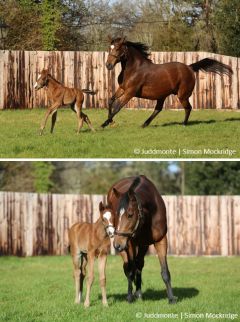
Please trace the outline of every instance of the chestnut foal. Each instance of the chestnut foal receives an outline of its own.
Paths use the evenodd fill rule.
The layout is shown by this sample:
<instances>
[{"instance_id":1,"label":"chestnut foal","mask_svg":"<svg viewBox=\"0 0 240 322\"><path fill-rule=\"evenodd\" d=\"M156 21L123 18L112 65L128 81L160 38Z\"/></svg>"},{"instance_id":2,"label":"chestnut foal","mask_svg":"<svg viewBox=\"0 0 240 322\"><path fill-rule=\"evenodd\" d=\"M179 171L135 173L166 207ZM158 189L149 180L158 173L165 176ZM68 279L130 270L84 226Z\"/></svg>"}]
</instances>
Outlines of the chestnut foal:
<instances>
[{"instance_id":1,"label":"chestnut foal","mask_svg":"<svg viewBox=\"0 0 240 322\"><path fill-rule=\"evenodd\" d=\"M86 275L86 269L87 263L89 263L86 298L84 304L85 308L90 306L90 292L94 277L94 261L95 257L98 257L99 280L102 293L102 302L104 306L108 306L106 295L106 278L105 271L107 256L110 250L110 237L114 236L113 216L112 211L108 206L104 206L102 202L99 203L100 217L94 224L83 222L85 223L75 223L69 230L69 238L70 250L72 257L74 269L74 273L76 292L75 303L79 304L81 302L83 287L83 282Z\"/></svg>"},{"instance_id":2,"label":"chestnut foal","mask_svg":"<svg viewBox=\"0 0 240 322\"><path fill-rule=\"evenodd\" d=\"M82 112L82 106L84 99L83 93L91 94L92 95L96 94L96 92L86 89L81 90L76 88L70 88L66 87L59 82L50 75L47 70L43 69L39 75L37 80L34 86L35 90L38 90L46 86L48 99L50 100L52 105L49 107L46 113L40 129L40 134L41 136L46 125L49 115L52 115L52 119L51 132L52 134L54 128L57 116L57 111L60 106L70 105L72 110L77 113L78 123L78 127L77 132L78 134L83 125L83 122L86 122L89 127L92 131L95 131L91 124L91 123L87 115Z\"/></svg>"}]
</instances>

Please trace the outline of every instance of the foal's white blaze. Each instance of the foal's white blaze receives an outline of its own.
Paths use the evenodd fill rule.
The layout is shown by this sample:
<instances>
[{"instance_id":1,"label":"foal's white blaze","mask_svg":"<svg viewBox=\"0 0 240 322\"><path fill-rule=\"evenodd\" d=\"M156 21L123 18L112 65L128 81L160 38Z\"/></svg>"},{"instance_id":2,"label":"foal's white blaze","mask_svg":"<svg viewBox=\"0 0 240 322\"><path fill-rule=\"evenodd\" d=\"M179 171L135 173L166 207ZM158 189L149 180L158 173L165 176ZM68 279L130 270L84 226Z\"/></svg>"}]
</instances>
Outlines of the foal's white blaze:
<instances>
[{"instance_id":1,"label":"foal's white blaze","mask_svg":"<svg viewBox=\"0 0 240 322\"><path fill-rule=\"evenodd\" d=\"M111 216L111 212L108 211L104 213L103 217L107 220L108 220L109 223Z\"/></svg>"},{"instance_id":2,"label":"foal's white blaze","mask_svg":"<svg viewBox=\"0 0 240 322\"><path fill-rule=\"evenodd\" d=\"M110 235L114 235L115 229L113 226L109 226L107 229L107 233Z\"/></svg>"},{"instance_id":3,"label":"foal's white blaze","mask_svg":"<svg viewBox=\"0 0 240 322\"><path fill-rule=\"evenodd\" d=\"M110 46L111 50L112 50L116 47L113 45Z\"/></svg>"}]
</instances>

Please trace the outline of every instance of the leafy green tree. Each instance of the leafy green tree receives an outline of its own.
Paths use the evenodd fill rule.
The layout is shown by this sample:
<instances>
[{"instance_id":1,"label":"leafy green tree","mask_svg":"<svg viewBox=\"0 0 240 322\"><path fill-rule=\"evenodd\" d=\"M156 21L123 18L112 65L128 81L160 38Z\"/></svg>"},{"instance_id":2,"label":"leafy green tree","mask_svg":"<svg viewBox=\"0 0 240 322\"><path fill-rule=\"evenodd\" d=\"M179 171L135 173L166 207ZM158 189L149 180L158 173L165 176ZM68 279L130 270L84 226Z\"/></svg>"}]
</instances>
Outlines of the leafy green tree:
<instances>
[{"instance_id":1,"label":"leafy green tree","mask_svg":"<svg viewBox=\"0 0 240 322\"><path fill-rule=\"evenodd\" d=\"M215 30L218 47L220 53L228 55L236 56L240 56L240 0L219 0L216 7L214 17Z\"/></svg>"},{"instance_id":2,"label":"leafy green tree","mask_svg":"<svg viewBox=\"0 0 240 322\"><path fill-rule=\"evenodd\" d=\"M39 161L37 162L32 162L33 173L34 181L34 188L35 192L49 192L52 187L54 186L54 182L52 181L51 177L53 173L54 167L52 163L53 162Z\"/></svg>"},{"instance_id":3,"label":"leafy green tree","mask_svg":"<svg viewBox=\"0 0 240 322\"><path fill-rule=\"evenodd\" d=\"M191 195L235 195L233 194L239 195L240 187L240 162L208 162L189 162L185 163L185 193Z\"/></svg>"},{"instance_id":4,"label":"leafy green tree","mask_svg":"<svg viewBox=\"0 0 240 322\"><path fill-rule=\"evenodd\" d=\"M62 9L61 1L57 0L43 0L41 6L41 19L40 17L41 25L42 40L43 46L43 50L56 50L58 46L59 40L57 36L57 32L61 29L61 20L63 8Z\"/></svg>"}]
</instances>

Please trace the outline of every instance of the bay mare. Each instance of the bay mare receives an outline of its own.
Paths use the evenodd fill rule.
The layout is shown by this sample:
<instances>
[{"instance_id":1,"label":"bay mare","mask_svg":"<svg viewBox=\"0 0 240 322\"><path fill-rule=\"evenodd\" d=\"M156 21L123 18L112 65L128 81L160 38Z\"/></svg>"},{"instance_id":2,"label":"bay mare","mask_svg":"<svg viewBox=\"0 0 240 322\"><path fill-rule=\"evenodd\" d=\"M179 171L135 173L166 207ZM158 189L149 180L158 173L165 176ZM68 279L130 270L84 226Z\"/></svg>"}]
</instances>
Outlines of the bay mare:
<instances>
[{"instance_id":1,"label":"bay mare","mask_svg":"<svg viewBox=\"0 0 240 322\"><path fill-rule=\"evenodd\" d=\"M201 70L207 72L211 72L219 74L225 74L231 77L232 71L231 67L211 58L206 58L190 65L177 62L172 62L161 64L154 64L149 57L148 47L142 43L126 41L125 37L113 39L110 36L110 43L109 52L106 64L107 70L112 70L118 62L121 64L121 71L118 77L118 82L119 86L117 90L110 100L109 105L108 119L102 125L103 128L113 121L113 117L119 112L122 107L128 103L130 99L134 97L143 98L151 100L158 100L152 115L143 123L142 127L147 127L158 114L162 110L165 99L171 94L177 95L178 99L185 110L185 117L183 123L186 126L192 109L189 99L192 94L195 84L195 73Z\"/></svg>"},{"instance_id":2,"label":"bay mare","mask_svg":"<svg viewBox=\"0 0 240 322\"><path fill-rule=\"evenodd\" d=\"M158 191L152 182L144 176L130 177L122 179L115 183L110 189L108 193L108 202L112 209L114 214L115 229L114 246L117 251L119 251L123 261L123 269L128 281L128 293L127 298L128 302L132 302L136 298L142 298L142 293L141 289L142 281L142 270L144 266L144 257L148 249L149 245L153 244L156 250L161 267L161 272L162 278L166 286L169 303L175 303L177 299L174 297L171 285L171 280L167 262L167 229L166 210L164 202ZM133 295L133 281L136 286L136 291Z\"/></svg>"},{"instance_id":3,"label":"bay mare","mask_svg":"<svg viewBox=\"0 0 240 322\"><path fill-rule=\"evenodd\" d=\"M47 94L48 98L51 102L51 105L48 109L46 113L43 121L40 128L40 135L42 135L47 122L48 116L52 115L51 133L53 133L54 128L56 121L58 108L66 105L70 105L72 110L77 114L78 124L77 133L79 133L84 121L93 132L94 129L87 115L82 112L82 106L84 101L84 97L83 93L94 95L96 92L86 89L82 89L72 88L66 87L51 76L48 71L43 69L39 75L34 87L36 91L44 87L47 89Z\"/></svg>"},{"instance_id":4,"label":"bay mare","mask_svg":"<svg viewBox=\"0 0 240 322\"><path fill-rule=\"evenodd\" d=\"M74 224L69 230L69 240L70 250L72 258L74 270L75 287L76 291L75 299L75 303L80 304L82 297L84 279L86 275L86 267L89 266L88 271L87 290L84 304L85 308L90 306L90 294L91 288L94 278L94 260L97 256L98 260L99 280L102 293L102 302L104 306L107 306L106 287L106 276L105 272L106 266L107 256L110 250L110 237L113 237L114 231L112 210L106 206L105 207L101 201L99 205L100 216L96 222L92 224L86 222Z\"/></svg>"}]
</instances>

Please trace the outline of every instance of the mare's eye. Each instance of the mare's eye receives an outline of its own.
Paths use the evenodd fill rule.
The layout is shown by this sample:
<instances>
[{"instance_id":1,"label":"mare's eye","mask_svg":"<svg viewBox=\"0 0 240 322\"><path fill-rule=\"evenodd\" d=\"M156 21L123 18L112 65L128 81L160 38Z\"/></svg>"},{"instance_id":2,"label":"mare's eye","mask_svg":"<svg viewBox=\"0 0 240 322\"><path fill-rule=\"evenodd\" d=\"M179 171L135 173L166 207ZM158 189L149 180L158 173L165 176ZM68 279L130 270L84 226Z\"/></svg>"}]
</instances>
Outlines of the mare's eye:
<instances>
[{"instance_id":1,"label":"mare's eye","mask_svg":"<svg viewBox=\"0 0 240 322\"><path fill-rule=\"evenodd\" d=\"M133 217L133 213L128 213L128 218L132 218Z\"/></svg>"}]
</instances>

